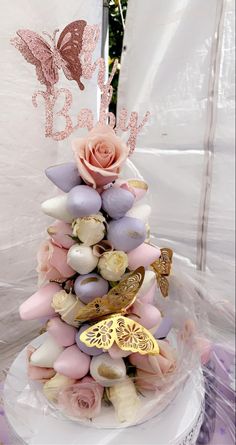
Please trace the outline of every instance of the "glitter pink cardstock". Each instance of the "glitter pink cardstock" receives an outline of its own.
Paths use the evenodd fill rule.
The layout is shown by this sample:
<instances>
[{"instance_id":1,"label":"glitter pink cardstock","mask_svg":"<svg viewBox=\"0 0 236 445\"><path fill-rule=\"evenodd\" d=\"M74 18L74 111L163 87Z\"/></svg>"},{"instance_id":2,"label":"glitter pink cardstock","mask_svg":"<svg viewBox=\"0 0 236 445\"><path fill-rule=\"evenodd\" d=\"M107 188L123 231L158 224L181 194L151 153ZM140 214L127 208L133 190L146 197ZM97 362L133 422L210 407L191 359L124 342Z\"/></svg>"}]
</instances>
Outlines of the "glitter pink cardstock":
<instances>
[{"instance_id":1,"label":"glitter pink cardstock","mask_svg":"<svg viewBox=\"0 0 236 445\"><path fill-rule=\"evenodd\" d=\"M38 90L32 96L33 106L38 107L39 98L44 99L45 111L45 136L57 141L65 140L75 131L80 128L86 128L90 130L99 123L108 124L117 132L130 132L127 144L130 149L130 155L135 149L138 134L146 123L150 114L147 111L143 119L139 124L137 112L131 112L129 120L127 110L122 108L117 118L109 109L113 91L111 84L117 68L118 60L114 62L111 72L106 82L106 66L103 57L93 62L93 54L99 38L99 27L95 25L89 25L85 20L79 20L71 23L65 27L56 43L56 36L59 30L54 31L52 37L47 32L42 33L50 39L50 44L36 32L28 30L17 30L17 36L10 41L21 53L27 61L35 66L37 79L46 86L46 91ZM85 90L81 78L91 79L97 71L97 84L101 94L99 117L96 122L91 109L81 109L77 117L77 122L73 124L70 114L73 98L69 88L56 88L61 68L67 79L76 81L80 90ZM64 119L64 129L59 131L55 130L55 120L58 116ZM58 105L63 103L58 112Z\"/></svg>"}]
</instances>

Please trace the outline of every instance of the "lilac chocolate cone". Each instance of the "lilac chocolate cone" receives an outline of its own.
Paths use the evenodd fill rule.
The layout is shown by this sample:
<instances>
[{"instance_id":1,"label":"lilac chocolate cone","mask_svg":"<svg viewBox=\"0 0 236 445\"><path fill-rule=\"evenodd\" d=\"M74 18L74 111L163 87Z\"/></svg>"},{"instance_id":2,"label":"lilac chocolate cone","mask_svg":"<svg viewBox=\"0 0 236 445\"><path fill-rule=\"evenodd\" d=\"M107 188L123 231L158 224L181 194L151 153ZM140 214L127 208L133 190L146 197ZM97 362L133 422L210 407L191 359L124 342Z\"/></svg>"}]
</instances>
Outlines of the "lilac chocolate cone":
<instances>
[{"instance_id":1,"label":"lilac chocolate cone","mask_svg":"<svg viewBox=\"0 0 236 445\"><path fill-rule=\"evenodd\" d=\"M101 207L102 203L101 198L98 192L93 188L86 185L75 186L68 194L67 201L67 209L71 215L73 215L75 218L87 216L98 213Z\"/></svg>"},{"instance_id":2,"label":"lilac chocolate cone","mask_svg":"<svg viewBox=\"0 0 236 445\"><path fill-rule=\"evenodd\" d=\"M74 287L76 294L83 303L87 304L97 297L101 297L105 295L108 291L109 287L108 282L99 275L94 273L89 273L91 274L81 275L75 280Z\"/></svg>"},{"instance_id":3,"label":"lilac chocolate cone","mask_svg":"<svg viewBox=\"0 0 236 445\"><path fill-rule=\"evenodd\" d=\"M67 193L68 192L74 187L81 184L82 182L81 178L79 175L77 167L75 163L73 162L67 162L69 163L64 163L62 164L49 167L44 171L46 175L58 188Z\"/></svg>"},{"instance_id":4,"label":"lilac chocolate cone","mask_svg":"<svg viewBox=\"0 0 236 445\"><path fill-rule=\"evenodd\" d=\"M102 193L102 207L111 218L116 219L122 218L131 208L134 202L135 197L132 193L124 189L112 187Z\"/></svg>"},{"instance_id":5,"label":"lilac chocolate cone","mask_svg":"<svg viewBox=\"0 0 236 445\"><path fill-rule=\"evenodd\" d=\"M96 347L89 347L84 344L80 339L80 335L91 326L88 324L83 324L85 325L81 326L76 335L76 343L80 351L81 351L86 354L91 356L95 356L99 355L103 353L103 350Z\"/></svg>"},{"instance_id":6,"label":"lilac chocolate cone","mask_svg":"<svg viewBox=\"0 0 236 445\"><path fill-rule=\"evenodd\" d=\"M169 317L164 317L161 322L161 323L156 331L154 335L155 338L159 339L166 338L168 334L172 327L173 323L172 319Z\"/></svg>"},{"instance_id":7,"label":"lilac chocolate cone","mask_svg":"<svg viewBox=\"0 0 236 445\"><path fill-rule=\"evenodd\" d=\"M107 238L111 243L116 250L120 250L125 252L129 252L137 247L143 243L146 237L146 229L145 225L142 220L126 216L120 219L111 221L108 227Z\"/></svg>"},{"instance_id":8,"label":"lilac chocolate cone","mask_svg":"<svg viewBox=\"0 0 236 445\"><path fill-rule=\"evenodd\" d=\"M51 306L51 304L54 294L60 291L61 287L55 283L50 283L45 286L41 288L24 302L21 305L19 309L20 316L22 320L31 320L40 318L45 317L51 317L56 314L54 310Z\"/></svg>"}]
</instances>

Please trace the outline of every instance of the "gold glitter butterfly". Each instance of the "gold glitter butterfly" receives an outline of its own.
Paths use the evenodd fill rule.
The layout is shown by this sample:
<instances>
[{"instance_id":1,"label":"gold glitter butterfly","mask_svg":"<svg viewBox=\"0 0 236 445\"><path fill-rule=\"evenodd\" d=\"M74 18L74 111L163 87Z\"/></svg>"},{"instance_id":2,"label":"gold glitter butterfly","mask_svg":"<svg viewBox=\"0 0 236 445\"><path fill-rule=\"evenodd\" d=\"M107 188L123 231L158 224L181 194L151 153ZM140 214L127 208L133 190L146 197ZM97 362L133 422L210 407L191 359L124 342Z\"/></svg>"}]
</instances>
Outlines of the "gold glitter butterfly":
<instances>
[{"instance_id":1,"label":"gold glitter butterfly","mask_svg":"<svg viewBox=\"0 0 236 445\"><path fill-rule=\"evenodd\" d=\"M148 330L135 321L124 316L129 308L134 302L138 292L143 282L145 270L142 266L133 272L116 286L109 291L108 294L101 298L97 298L78 311L76 318L81 322L102 319L91 326L80 335L80 340L89 347L95 347L103 349L109 349L115 342L122 350L134 352L138 352L141 354L159 354L159 348L156 340Z\"/></svg>"},{"instance_id":2,"label":"gold glitter butterfly","mask_svg":"<svg viewBox=\"0 0 236 445\"><path fill-rule=\"evenodd\" d=\"M81 322L97 319L111 314L117 313L126 314L128 308L134 303L137 294L142 285L145 273L144 267L140 267L123 280L116 286L111 289L107 294L100 298L95 299L84 307L80 309L75 318Z\"/></svg>"},{"instance_id":3,"label":"gold glitter butterfly","mask_svg":"<svg viewBox=\"0 0 236 445\"><path fill-rule=\"evenodd\" d=\"M121 315L112 315L112 316L95 324L82 333L79 339L89 347L95 347L105 349L110 349L114 342L119 346L119 348L126 351L137 352L141 354L159 354L159 348L156 340L148 330L135 321Z\"/></svg>"},{"instance_id":4,"label":"gold glitter butterfly","mask_svg":"<svg viewBox=\"0 0 236 445\"><path fill-rule=\"evenodd\" d=\"M169 290L169 285L168 281L166 277L170 275L172 262L173 255L173 251L171 249L167 248L162 248L161 250L161 254L160 258L153 263L151 265L156 274L158 285L159 283L160 290L163 296L167 298Z\"/></svg>"}]
</instances>

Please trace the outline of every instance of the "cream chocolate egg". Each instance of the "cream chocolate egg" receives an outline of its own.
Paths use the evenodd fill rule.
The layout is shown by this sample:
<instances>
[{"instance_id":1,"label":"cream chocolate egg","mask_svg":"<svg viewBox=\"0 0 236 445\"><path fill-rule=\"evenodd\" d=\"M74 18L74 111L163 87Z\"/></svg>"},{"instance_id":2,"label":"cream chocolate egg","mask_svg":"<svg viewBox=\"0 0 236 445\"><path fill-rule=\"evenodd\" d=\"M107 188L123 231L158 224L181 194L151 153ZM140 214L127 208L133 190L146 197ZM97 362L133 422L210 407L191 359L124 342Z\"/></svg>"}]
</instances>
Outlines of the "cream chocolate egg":
<instances>
[{"instance_id":1,"label":"cream chocolate egg","mask_svg":"<svg viewBox=\"0 0 236 445\"><path fill-rule=\"evenodd\" d=\"M87 274L91 272L94 270L98 263L98 259L99 258L94 255L91 247L77 244L74 244L69 250L67 256L67 262L70 267L74 270L80 274Z\"/></svg>"},{"instance_id":2,"label":"cream chocolate egg","mask_svg":"<svg viewBox=\"0 0 236 445\"><path fill-rule=\"evenodd\" d=\"M126 367L123 358L116 359L112 359L108 353L104 353L100 355L93 357L91 361L90 368L90 373L93 378L104 387L110 387L121 381L125 379L126 375Z\"/></svg>"}]
</instances>

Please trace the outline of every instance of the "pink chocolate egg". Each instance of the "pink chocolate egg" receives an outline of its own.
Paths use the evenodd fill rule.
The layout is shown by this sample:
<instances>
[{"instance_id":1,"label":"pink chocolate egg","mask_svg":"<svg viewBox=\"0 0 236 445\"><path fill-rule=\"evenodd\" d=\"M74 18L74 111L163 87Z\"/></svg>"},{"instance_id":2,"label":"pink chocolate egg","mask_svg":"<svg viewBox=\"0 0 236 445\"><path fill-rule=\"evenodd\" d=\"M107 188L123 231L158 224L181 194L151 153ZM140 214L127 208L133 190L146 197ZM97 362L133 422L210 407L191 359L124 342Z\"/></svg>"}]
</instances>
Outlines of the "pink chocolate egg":
<instances>
[{"instance_id":1,"label":"pink chocolate egg","mask_svg":"<svg viewBox=\"0 0 236 445\"><path fill-rule=\"evenodd\" d=\"M90 356L80 351L76 344L65 349L59 356L54 363L54 367L55 371L70 378L79 379L83 378L88 372L90 367L90 363L91 359Z\"/></svg>"},{"instance_id":2,"label":"pink chocolate egg","mask_svg":"<svg viewBox=\"0 0 236 445\"><path fill-rule=\"evenodd\" d=\"M148 189L148 184L144 181L140 179L132 178L134 179L128 179L127 181L128 185L132 188L132 190L134 193L137 201L143 198L145 195Z\"/></svg>"},{"instance_id":3,"label":"pink chocolate egg","mask_svg":"<svg viewBox=\"0 0 236 445\"><path fill-rule=\"evenodd\" d=\"M21 305L19 309L20 316L22 320L31 320L44 317L48 317L49 318L56 314L51 305L54 294L60 291L61 287L55 283L49 283L40 289L25 301Z\"/></svg>"},{"instance_id":4,"label":"pink chocolate egg","mask_svg":"<svg viewBox=\"0 0 236 445\"><path fill-rule=\"evenodd\" d=\"M150 245L146 243L143 243L136 248L128 252L128 256L129 268L130 270L134 270L139 267L142 266L146 268L147 267L160 257L161 253L160 249L158 247Z\"/></svg>"},{"instance_id":5,"label":"pink chocolate egg","mask_svg":"<svg viewBox=\"0 0 236 445\"><path fill-rule=\"evenodd\" d=\"M114 187L119 187L130 191L135 197L135 201L142 199L145 195L148 189L148 185L144 180L136 178L129 178L131 179L124 180L118 179L115 183Z\"/></svg>"},{"instance_id":6,"label":"pink chocolate egg","mask_svg":"<svg viewBox=\"0 0 236 445\"><path fill-rule=\"evenodd\" d=\"M129 356L132 352L130 351L125 351L121 349L114 343L111 348L107 351L112 359L116 360L117 359Z\"/></svg>"},{"instance_id":7,"label":"pink chocolate egg","mask_svg":"<svg viewBox=\"0 0 236 445\"><path fill-rule=\"evenodd\" d=\"M60 247L62 247L68 249L74 244L75 244L75 241L71 238L72 234L72 229L71 224L69 224L63 221L58 220L52 225L47 229L47 231L54 243Z\"/></svg>"},{"instance_id":8,"label":"pink chocolate egg","mask_svg":"<svg viewBox=\"0 0 236 445\"><path fill-rule=\"evenodd\" d=\"M148 329L151 329L158 326L160 324L161 320L161 314L159 310L153 305L149 304L144 304L138 301L136 301L132 307L131 310L131 314L129 317Z\"/></svg>"},{"instance_id":9,"label":"pink chocolate egg","mask_svg":"<svg viewBox=\"0 0 236 445\"><path fill-rule=\"evenodd\" d=\"M54 339L58 345L66 347L70 346L74 344L75 344L75 337L77 330L77 329L73 327L62 321L59 317L55 317L55 318L50 319L47 324L47 330L49 333Z\"/></svg>"}]
</instances>

